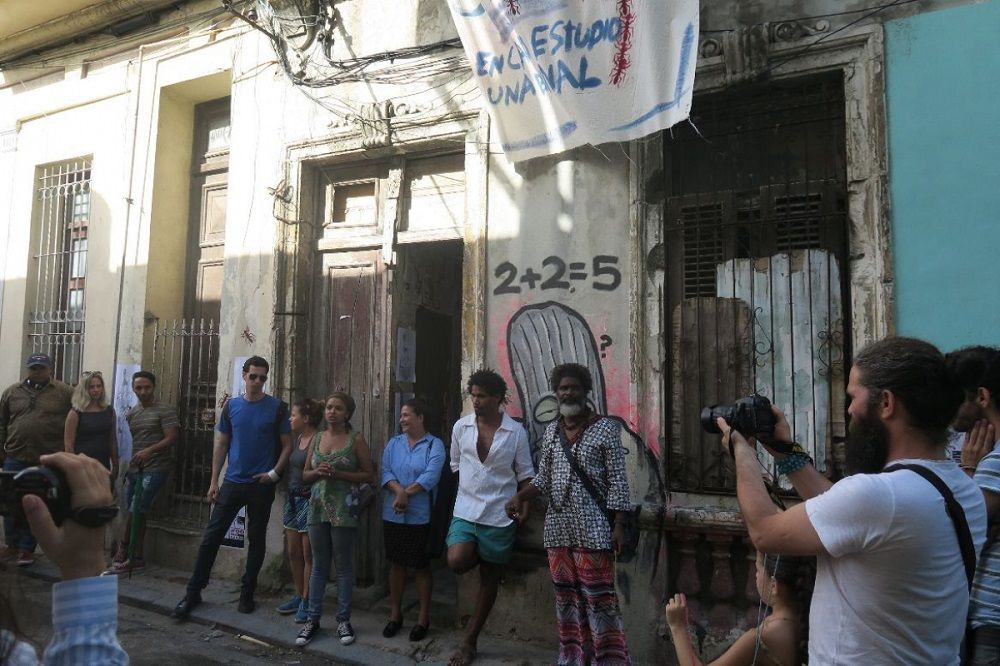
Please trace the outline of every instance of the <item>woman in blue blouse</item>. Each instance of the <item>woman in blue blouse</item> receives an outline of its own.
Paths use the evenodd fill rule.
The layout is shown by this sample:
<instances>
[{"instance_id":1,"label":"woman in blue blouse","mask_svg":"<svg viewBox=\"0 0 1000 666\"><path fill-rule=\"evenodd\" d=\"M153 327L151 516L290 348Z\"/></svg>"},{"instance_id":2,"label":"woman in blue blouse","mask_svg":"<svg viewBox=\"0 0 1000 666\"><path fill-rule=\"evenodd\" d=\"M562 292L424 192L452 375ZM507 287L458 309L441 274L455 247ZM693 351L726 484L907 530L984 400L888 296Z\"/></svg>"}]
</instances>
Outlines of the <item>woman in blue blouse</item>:
<instances>
[{"instance_id":1,"label":"woman in blue blouse","mask_svg":"<svg viewBox=\"0 0 1000 666\"><path fill-rule=\"evenodd\" d=\"M415 578L420 604L419 616L409 635L411 641L421 641L428 633L432 580L428 552L428 543L433 491L438 483L445 460L445 450L442 440L426 432L424 424L425 405L418 398L403 402L399 419L401 434L390 439L384 449L382 460L383 514L384 540L387 559L390 563L389 583L390 587L391 616L383 631L385 637L393 637L402 625L401 602L406 580L407 568L415 569Z\"/></svg>"}]
</instances>

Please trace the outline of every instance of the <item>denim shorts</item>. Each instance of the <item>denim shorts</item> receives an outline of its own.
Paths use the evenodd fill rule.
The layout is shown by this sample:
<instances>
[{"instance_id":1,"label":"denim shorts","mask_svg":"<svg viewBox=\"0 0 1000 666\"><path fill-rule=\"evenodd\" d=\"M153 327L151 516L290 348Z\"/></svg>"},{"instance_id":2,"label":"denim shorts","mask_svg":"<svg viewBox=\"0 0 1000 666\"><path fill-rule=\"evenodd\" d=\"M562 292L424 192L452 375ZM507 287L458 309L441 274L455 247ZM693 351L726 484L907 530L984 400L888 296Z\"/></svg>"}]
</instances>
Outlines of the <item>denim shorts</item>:
<instances>
[{"instance_id":1,"label":"denim shorts","mask_svg":"<svg viewBox=\"0 0 1000 666\"><path fill-rule=\"evenodd\" d=\"M518 523L514 522L505 527L497 527L476 523L457 517L453 517L446 540L448 546L469 542L476 543L479 558L493 564L506 564L510 559L514 547Z\"/></svg>"},{"instance_id":2,"label":"denim shorts","mask_svg":"<svg viewBox=\"0 0 1000 666\"><path fill-rule=\"evenodd\" d=\"M138 512L143 515L149 512L158 493L169 475L169 471L165 470L158 471L130 472L126 473L126 489L127 507L131 512L138 478L142 474L142 490Z\"/></svg>"}]
</instances>

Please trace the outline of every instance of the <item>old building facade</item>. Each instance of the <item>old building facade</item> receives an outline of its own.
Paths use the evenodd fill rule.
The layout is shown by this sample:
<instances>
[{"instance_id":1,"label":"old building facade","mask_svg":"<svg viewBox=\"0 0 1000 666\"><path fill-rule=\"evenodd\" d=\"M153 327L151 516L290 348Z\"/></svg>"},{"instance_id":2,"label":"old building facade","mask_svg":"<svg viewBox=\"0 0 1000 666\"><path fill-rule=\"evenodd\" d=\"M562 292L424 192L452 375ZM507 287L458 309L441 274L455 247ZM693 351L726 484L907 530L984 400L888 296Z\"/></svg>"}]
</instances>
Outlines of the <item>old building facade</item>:
<instances>
[{"instance_id":1,"label":"old building facade","mask_svg":"<svg viewBox=\"0 0 1000 666\"><path fill-rule=\"evenodd\" d=\"M6 214L0 307L1 380L16 382L20 359L34 349L54 354L60 377L73 383L83 369L115 370L118 404L128 399L127 375L142 366L161 375L161 393L181 411L184 432L169 496L158 506L151 557L189 566L210 507L205 502L215 411L240 388L236 367L251 353L273 360L271 392L289 400L347 389L358 399L357 425L379 451L395 427L397 404L411 393L430 400L442 435L463 411L463 377L482 365L498 368L513 390L508 412L523 421L534 447L552 413L545 376L555 363L582 362L595 373L594 406L621 419L634 502L642 507L640 556L618 570L628 632L642 664L669 658L661 605L678 589L693 599L693 619L706 630L706 655L754 620L753 554L740 523L725 458L698 422L700 408L759 390L792 414L796 436L830 475L840 474L837 442L845 431L844 384L852 349L892 332L916 333L949 345L988 341L997 320L976 320L955 340L918 315L927 304L914 293L956 257L897 267L914 282L898 284L895 254L914 260L928 242L892 211L913 209L924 173L893 172L893 153L931 142L942 125L911 123L908 104L925 99L909 86L925 50L957 59L935 38L958 35L989 52L987 25L998 22L998 2L710 2L703 5L693 121L633 143L603 145L513 164L492 140L487 106L459 46L446 3L436 0L223 3L183 2L65 3L66 10L38 16L23 8L0 43L0 207ZM526 529L488 630L542 641L552 637L551 598L538 512ZM363 532L357 576L362 587L385 584L378 519L372 514ZM269 534L268 576L281 579L281 533L276 523ZM963 202L974 229L987 229L978 190ZM467 614L473 599L459 579L452 622ZM913 225L939 234L917 205ZM940 122L945 109L932 95L925 108ZM219 558L222 568L235 573L240 554ZM974 88L962 105L987 104ZM935 159L955 158L942 146Z\"/></svg>"}]
</instances>

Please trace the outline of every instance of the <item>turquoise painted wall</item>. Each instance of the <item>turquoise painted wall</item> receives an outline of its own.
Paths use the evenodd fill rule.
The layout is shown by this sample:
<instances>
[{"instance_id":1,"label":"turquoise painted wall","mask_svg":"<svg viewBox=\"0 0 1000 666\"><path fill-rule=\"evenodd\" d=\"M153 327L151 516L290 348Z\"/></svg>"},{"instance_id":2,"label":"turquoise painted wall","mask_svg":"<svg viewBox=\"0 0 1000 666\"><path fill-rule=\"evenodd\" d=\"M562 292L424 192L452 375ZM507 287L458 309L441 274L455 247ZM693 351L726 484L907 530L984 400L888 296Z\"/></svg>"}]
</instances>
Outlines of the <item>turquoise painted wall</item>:
<instances>
[{"instance_id":1,"label":"turquoise painted wall","mask_svg":"<svg viewBox=\"0 0 1000 666\"><path fill-rule=\"evenodd\" d=\"M946 350L969 344L1000 344L1000 113L1000 0L929 13L886 23L886 62L891 211L895 281L897 334L923 337Z\"/></svg>"}]
</instances>

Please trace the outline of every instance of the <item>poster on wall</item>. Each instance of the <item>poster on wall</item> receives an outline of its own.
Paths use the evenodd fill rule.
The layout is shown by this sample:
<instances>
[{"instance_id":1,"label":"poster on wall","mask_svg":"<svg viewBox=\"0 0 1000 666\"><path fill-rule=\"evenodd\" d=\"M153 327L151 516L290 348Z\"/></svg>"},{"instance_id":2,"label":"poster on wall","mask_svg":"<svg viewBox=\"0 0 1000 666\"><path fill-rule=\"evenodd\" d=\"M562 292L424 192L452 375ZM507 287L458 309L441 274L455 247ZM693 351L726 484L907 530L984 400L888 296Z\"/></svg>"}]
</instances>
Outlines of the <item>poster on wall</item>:
<instances>
[{"instance_id":1,"label":"poster on wall","mask_svg":"<svg viewBox=\"0 0 1000 666\"><path fill-rule=\"evenodd\" d=\"M132 389L132 376L142 368L139 364L116 364L113 388L112 404L115 410L119 414L123 414L138 403L138 399Z\"/></svg>"},{"instance_id":2,"label":"poster on wall","mask_svg":"<svg viewBox=\"0 0 1000 666\"><path fill-rule=\"evenodd\" d=\"M416 382L415 366L416 362L415 356L416 354L416 331L410 328L400 327L397 332L397 356L396 379L399 382Z\"/></svg>"},{"instance_id":3,"label":"poster on wall","mask_svg":"<svg viewBox=\"0 0 1000 666\"><path fill-rule=\"evenodd\" d=\"M246 507L242 507L237 514L227 531L220 545L231 548L244 548L246 529Z\"/></svg>"},{"instance_id":4,"label":"poster on wall","mask_svg":"<svg viewBox=\"0 0 1000 666\"><path fill-rule=\"evenodd\" d=\"M689 117L697 58L697 39L699 31L699 0L448 0L452 16L505 154L514 161L555 154L583 145L632 140L667 128Z\"/></svg>"},{"instance_id":5,"label":"poster on wall","mask_svg":"<svg viewBox=\"0 0 1000 666\"><path fill-rule=\"evenodd\" d=\"M244 381L242 376L243 366L249 357L250 356L239 356L234 358L232 374L231 396L237 396L242 395L245 391Z\"/></svg>"}]
</instances>

